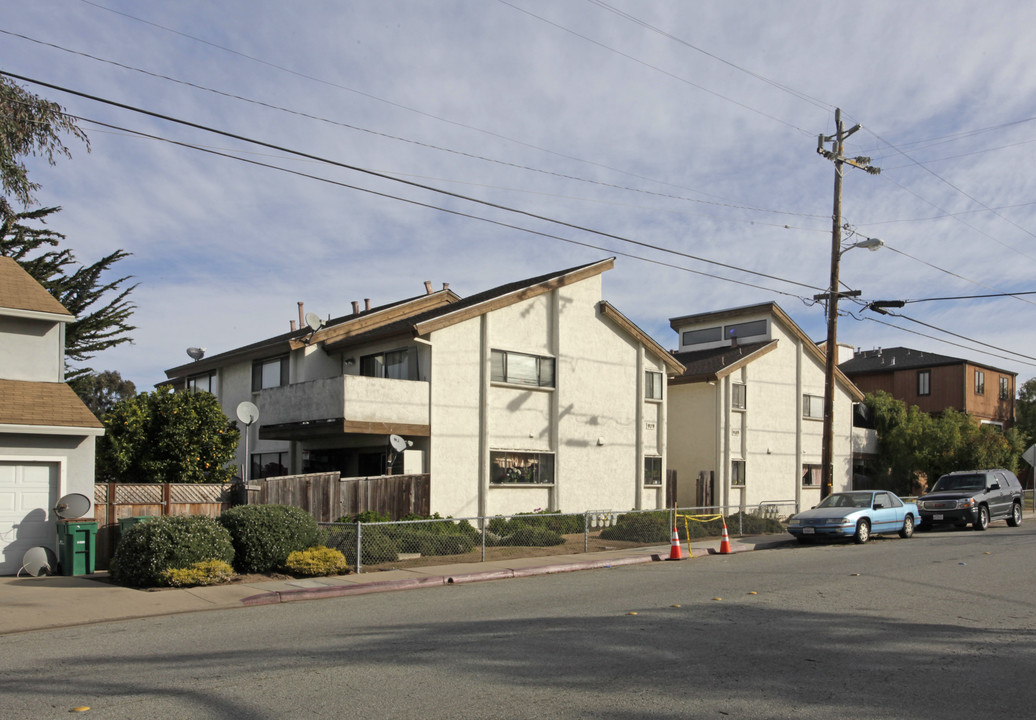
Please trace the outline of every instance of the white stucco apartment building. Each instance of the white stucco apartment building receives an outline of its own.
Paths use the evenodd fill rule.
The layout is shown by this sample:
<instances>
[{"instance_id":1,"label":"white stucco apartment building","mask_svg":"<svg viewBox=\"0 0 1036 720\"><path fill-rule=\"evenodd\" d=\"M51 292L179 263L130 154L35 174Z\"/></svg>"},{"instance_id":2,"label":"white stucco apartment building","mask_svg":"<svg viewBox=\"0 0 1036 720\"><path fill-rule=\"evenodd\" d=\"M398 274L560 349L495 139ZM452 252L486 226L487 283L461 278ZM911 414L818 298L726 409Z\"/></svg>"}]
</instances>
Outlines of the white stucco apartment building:
<instances>
[{"instance_id":1,"label":"white stucco apartment building","mask_svg":"<svg viewBox=\"0 0 1036 720\"><path fill-rule=\"evenodd\" d=\"M16 574L26 550L39 546L56 550L55 506L60 497L73 492L93 498L95 438L103 433L102 425L64 381L65 325L75 318L13 259L0 256L0 575Z\"/></svg>"},{"instance_id":2,"label":"white stucco apartment building","mask_svg":"<svg viewBox=\"0 0 1036 720\"><path fill-rule=\"evenodd\" d=\"M392 471L430 474L430 511L458 517L524 512L542 508L564 511L665 507L666 378L684 370L681 364L601 297L601 276L615 261L609 259L502 286L462 299L447 288L398 302L373 308L353 303L353 314L331 320L315 331L295 328L287 334L167 370L170 384L215 391L230 418L243 399L256 404L260 419L248 429L253 476L339 471L343 477L373 476L385 473L389 435L396 434L412 443ZM245 463L243 443L237 461Z\"/></svg>"},{"instance_id":3,"label":"white stucco apartment building","mask_svg":"<svg viewBox=\"0 0 1036 720\"><path fill-rule=\"evenodd\" d=\"M680 338L679 351L674 355L687 369L669 382L668 466L677 471L680 506L711 505L751 508L765 503L792 502L807 508L819 502L824 384L824 354L775 302L674 318L669 322ZM836 371L833 446L833 492L851 488L852 432L852 404L864 396L840 371Z\"/></svg>"}]
</instances>

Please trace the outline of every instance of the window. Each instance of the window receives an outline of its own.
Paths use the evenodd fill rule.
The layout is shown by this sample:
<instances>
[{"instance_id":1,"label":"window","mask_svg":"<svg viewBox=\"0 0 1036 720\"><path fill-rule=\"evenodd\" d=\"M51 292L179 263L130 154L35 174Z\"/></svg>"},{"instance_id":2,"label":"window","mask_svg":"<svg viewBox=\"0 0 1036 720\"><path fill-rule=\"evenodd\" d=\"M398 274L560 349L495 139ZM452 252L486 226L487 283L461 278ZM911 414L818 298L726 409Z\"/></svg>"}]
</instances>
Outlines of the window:
<instances>
[{"instance_id":1,"label":"window","mask_svg":"<svg viewBox=\"0 0 1036 720\"><path fill-rule=\"evenodd\" d=\"M288 355L275 358L255 361L252 367L252 391L257 392L264 389L288 385Z\"/></svg>"},{"instance_id":2,"label":"window","mask_svg":"<svg viewBox=\"0 0 1036 720\"><path fill-rule=\"evenodd\" d=\"M204 391L218 396L219 386L217 373L214 371L212 372L189 377L187 381L187 389L195 392Z\"/></svg>"},{"instance_id":3,"label":"window","mask_svg":"<svg viewBox=\"0 0 1036 720\"><path fill-rule=\"evenodd\" d=\"M410 355L407 348L397 350L373 354L361 357L360 362L360 376L394 379L411 379L410 366Z\"/></svg>"},{"instance_id":4,"label":"window","mask_svg":"<svg viewBox=\"0 0 1036 720\"><path fill-rule=\"evenodd\" d=\"M662 400L662 395L663 377L662 373L650 371L645 371L645 399Z\"/></svg>"},{"instance_id":5,"label":"window","mask_svg":"<svg viewBox=\"0 0 1036 720\"><path fill-rule=\"evenodd\" d=\"M766 320L759 320L724 326L724 338L735 338L761 336L766 334Z\"/></svg>"},{"instance_id":6,"label":"window","mask_svg":"<svg viewBox=\"0 0 1036 720\"><path fill-rule=\"evenodd\" d=\"M976 369L975 374L975 394L984 395L984 372Z\"/></svg>"},{"instance_id":7,"label":"window","mask_svg":"<svg viewBox=\"0 0 1036 720\"><path fill-rule=\"evenodd\" d=\"M281 476L290 474L287 468L288 452L276 452L272 453L253 453L251 456L251 465L250 478L254 479Z\"/></svg>"},{"instance_id":8,"label":"window","mask_svg":"<svg viewBox=\"0 0 1036 720\"><path fill-rule=\"evenodd\" d=\"M732 461L731 474L731 486L745 486L745 462L742 460Z\"/></svg>"},{"instance_id":9,"label":"window","mask_svg":"<svg viewBox=\"0 0 1036 720\"><path fill-rule=\"evenodd\" d=\"M920 370L917 375L917 394L920 396L929 396L931 391L930 384L931 370Z\"/></svg>"},{"instance_id":10,"label":"window","mask_svg":"<svg viewBox=\"0 0 1036 720\"><path fill-rule=\"evenodd\" d=\"M491 451L490 455L491 471L491 484L554 484L554 455L547 453L517 452L504 451Z\"/></svg>"},{"instance_id":11,"label":"window","mask_svg":"<svg viewBox=\"0 0 1036 720\"><path fill-rule=\"evenodd\" d=\"M704 329L687 331L682 334L682 342L684 346L719 341L723 339L722 327L713 327Z\"/></svg>"},{"instance_id":12,"label":"window","mask_svg":"<svg viewBox=\"0 0 1036 720\"><path fill-rule=\"evenodd\" d=\"M491 357L491 378L493 382L499 382L540 387L555 387L554 373L555 367L555 359L513 352L497 350L492 350Z\"/></svg>"},{"instance_id":13,"label":"window","mask_svg":"<svg viewBox=\"0 0 1036 720\"><path fill-rule=\"evenodd\" d=\"M815 419L823 419L824 415L824 397L805 394L802 397L802 414L804 418Z\"/></svg>"},{"instance_id":14,"label":"window","mask_svg":"<svg viewBox=\"0 0 1036 720\"><path fill-rule=\"evenodd\" d=\"M1005 400L1009 398L1009 381L1007 377L999 377L999 399Z\"/></svg>"},{"instance_id":15,"label":"window","mask_svg":"<svg viewBox=\"0 0 1036 720\"><path fill-rule=\"evenodd\" d=\"M746 386L743 384L735 383L731 385L731 407L734 409L746 409Z\"/></svg>"},{"instance_id":16,"label":"window","mask_svg":"<svg viewBox=\"0 0 1036 720\"><path fill-rule=\"evenodd\" d=\"M659 456L646 456L644 459L644 485L662 485L662 458Z\"/></svg>"},{"instance_id":17,"label":"window","mask_svg":"<svg viewBox=\"0 0 1036 720\"><path fill-rule=\"evenodd\" d=\"M819 464L803 464L802 468L801 483L802 486L820 486L822 477L822 466Z\"/></svg>"}]
</instances>

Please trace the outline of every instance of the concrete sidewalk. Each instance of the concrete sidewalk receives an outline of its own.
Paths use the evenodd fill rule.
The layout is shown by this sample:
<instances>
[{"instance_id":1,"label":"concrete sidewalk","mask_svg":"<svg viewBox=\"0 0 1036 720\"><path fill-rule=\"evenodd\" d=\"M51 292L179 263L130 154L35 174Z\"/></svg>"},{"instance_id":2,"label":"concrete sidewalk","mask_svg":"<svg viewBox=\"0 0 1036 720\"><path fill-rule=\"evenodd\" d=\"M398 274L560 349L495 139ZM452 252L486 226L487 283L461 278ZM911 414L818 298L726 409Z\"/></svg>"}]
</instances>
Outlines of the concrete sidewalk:
<instances>
[{"instance_id":1,"label":"concrete sidewalk","mask_svg":"<svg viewBox=\"0 0 1036 720\"><path fill-rule=\"evenodd\" d=\"M670 556L670 546L652 546L603 552L520 558L481 563L462 563L328 577L227 584L218 586L150 591L120 587L107 582L107 573L84 576L0 577L0 635L27 631L208 610L235 608L338 596L421 588L613 567L664 560ZM770 535L731 540L731 550L735 552L781 546L794 541L790 536ZM720 539L692 541L692 558L687 558L687 545L683 545L684 560L695 560L718 553Z\"/></svg>"}]
</instances>

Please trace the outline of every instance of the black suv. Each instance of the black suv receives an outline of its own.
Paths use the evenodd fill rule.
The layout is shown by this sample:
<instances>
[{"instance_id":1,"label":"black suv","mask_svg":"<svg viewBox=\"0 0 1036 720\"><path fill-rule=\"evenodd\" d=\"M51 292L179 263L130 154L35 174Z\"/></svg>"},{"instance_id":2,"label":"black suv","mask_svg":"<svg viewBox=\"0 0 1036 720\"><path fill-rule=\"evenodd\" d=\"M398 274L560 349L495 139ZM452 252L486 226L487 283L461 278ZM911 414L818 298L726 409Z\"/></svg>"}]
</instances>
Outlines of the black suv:
<instances>
[{"instance_id":1,"label":"black suv","mask_svg":"<svg viewBox=\"0 0 1036 720\"><path fill-rule=\"evenodd\" d=\"M990 469L953 472L940 477L930 492L916 500L921 517L920 529L930 529L935 524L946 522L963 528L970 523L977 531L985 530L991 520L1006 519L1008 526L1015 527L1022 522L1022 489L1019 481L1012 472L1002 469Z\"/></svg>"}]
</instances>

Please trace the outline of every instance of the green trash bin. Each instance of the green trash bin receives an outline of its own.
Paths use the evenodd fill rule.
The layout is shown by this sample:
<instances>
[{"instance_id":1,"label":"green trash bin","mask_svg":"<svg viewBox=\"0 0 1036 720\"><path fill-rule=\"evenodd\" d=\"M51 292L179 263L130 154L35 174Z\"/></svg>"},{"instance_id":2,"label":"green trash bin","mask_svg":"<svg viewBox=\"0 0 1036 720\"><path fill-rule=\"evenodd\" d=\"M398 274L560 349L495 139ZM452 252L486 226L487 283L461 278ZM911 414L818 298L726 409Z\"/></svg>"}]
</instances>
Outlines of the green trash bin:
<instances>
[{"instance_id":1,"label":"green trash bin","mask_svg":"<svg viewBox=\"0 0 1036 720\"><path fill-rule=\"evenodd\" d=\"M150 520L155 519L156 516L132 516L130 517L118 518L119 532L119 539L132 527L137 524L149 521Z\"/></svg>"},{"instance_id":2,"label":"green trash bin","mask_svg":"<svg viewBox=\"0 0 1036 720\"><path fill-rule=\"evenodd\" d=\"M68 576L90 574L95 572L96 555L96 537L98 526L96 520L82 519L58 519L57 524L58 557L62 575Z\"/></svg>"}]
</instances>

